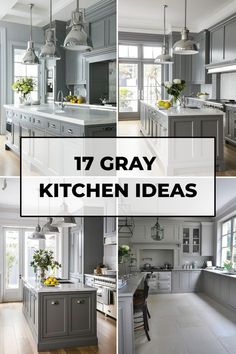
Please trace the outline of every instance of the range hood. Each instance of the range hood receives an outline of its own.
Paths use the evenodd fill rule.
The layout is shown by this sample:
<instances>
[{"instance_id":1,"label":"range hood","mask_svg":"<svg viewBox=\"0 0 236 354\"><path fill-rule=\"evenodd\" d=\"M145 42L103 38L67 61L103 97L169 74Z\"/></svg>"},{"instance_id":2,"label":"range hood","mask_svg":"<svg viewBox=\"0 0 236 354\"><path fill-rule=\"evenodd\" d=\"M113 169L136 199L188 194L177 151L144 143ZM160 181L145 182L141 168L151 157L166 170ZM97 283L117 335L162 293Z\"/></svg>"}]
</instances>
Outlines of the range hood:
<instances>
[{"instance_id":1,"label":"range hood","mask_svg":"<svg viewBox=\"0 0 236 354\"><path fill-rule=\"evenodd\" d=\"M236 60L232 60L234 61L225 61L225 62L209 64L205 66L208 71L208 74L223 73L232 72L236 72Z\"/></svg>"}]
</instances>

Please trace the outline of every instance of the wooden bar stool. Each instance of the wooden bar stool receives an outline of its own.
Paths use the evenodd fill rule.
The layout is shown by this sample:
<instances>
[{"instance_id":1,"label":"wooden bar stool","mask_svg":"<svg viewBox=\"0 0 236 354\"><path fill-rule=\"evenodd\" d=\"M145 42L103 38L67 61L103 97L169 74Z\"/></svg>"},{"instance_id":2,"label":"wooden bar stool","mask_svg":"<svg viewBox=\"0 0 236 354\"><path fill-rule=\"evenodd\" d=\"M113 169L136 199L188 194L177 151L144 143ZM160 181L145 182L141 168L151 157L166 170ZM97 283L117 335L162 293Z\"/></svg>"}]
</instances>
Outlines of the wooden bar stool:
<instances>
[{"instance_id":1,"label":"wooden bar stool","mask_svg":"<svg viewBox=\"0 0 236 354\"><path fill-rule=\"evenodd\" d=\"M144 288L142 293L140 292L138 296L134 296L133 302L134 318L134 330L138 330L142 328L144 328L145 333L148 340L149 341L151 340L148 331L149 331L148 316L147 300L149 288L146 279L144 282Z\"/></svg>"},{"instance_id":2,"label":"wooden bar stool","mask_svg":"<svg viewBox=\"0 0 236 354\"><path fill-rule=\"evenodd\" d=\"M149 287L147 281L147 279L145 279L144 284L144 288L142 289L137 289L135 292L134 296L135 298L139 297L143 298L145 296L144 294L145 292L147 297L146 298L147 301L149 291ZM147 313L149 320L151 317L149 310L147 305ZM146 292L145 290L146 287Z\"/></svg>"}]
</instances>

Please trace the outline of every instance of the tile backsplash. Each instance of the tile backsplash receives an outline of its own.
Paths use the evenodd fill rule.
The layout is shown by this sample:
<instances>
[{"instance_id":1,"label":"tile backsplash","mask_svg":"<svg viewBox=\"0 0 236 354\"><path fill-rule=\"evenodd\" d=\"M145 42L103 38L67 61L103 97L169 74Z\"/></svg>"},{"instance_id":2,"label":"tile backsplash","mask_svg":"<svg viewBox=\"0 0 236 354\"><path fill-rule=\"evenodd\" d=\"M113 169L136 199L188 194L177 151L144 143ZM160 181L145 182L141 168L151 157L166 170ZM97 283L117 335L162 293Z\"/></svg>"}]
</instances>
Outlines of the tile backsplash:
<instances>
[{"instance_id":1,"label":"tile backsplash","mask_svg":"<svg viewBox=\"0 0 236 354\"><path fill-rule=\"evenodd\" d=\"M193 264L195 261L196 263L197 268L201 268L203 266L204 262L211 261L209 260L213 261L213 257L195 256L185 256L185 254L182 258L182 265L187 264Z\"/></svg>"}]
</instances>

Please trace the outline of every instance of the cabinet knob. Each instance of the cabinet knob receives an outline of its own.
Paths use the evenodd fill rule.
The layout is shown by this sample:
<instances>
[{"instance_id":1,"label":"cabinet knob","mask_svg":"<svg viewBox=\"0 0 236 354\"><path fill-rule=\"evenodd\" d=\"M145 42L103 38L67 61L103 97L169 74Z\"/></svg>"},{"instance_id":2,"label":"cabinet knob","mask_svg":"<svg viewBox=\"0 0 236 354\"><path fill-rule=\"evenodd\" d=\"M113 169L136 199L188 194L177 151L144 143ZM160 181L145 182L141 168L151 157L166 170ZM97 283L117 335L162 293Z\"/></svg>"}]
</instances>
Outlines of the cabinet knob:
<instances>
[{"instance_id":1,"label":"cabinet knob","mask_svg":"<svg viewBox=\"0 0 236 354\"><path fill-rule=\"evenodd\" d=\"M77 300L77 304L84 304L85 302L85 300L81 299L83 300Z\"/></svg>"},{"instance_id":2,"label":"cabinet knob","mask_svg":"<svg viewBox=\"0 0 236 354\"><path fill-rule=\"evenodd\" d=\"M48 125L52 128L56 128L56 125L54 124L50 124Z\"/></svg>"},{"instance_id":3,"label":"cabinet knob","mask_svg":"<svg viewBox=\"0 0 236 354\"><path fill-rule=\"evenodd\" d=\"M53 301L52 300L51 305L58 305L59 303L59 301Z\"/></svg>"},{"instance_id":4,"label":"cabinet knob","mask_svg":"<svg viewBox=\"0 0 236 354\"><path fill-rule=\"evenodd\" d=\"M73 133L72 129L68 129L67 132L68 134L72 134Z\"/></svg>"},{"instance_id":5,"label":"cabinet knob","mask_svg":"<svg viewBox=\"0 0 236 354\"><path fill-rule=\"evenodd\" d=\"M40 124L42 122L39 120L37 120L37 123Z\"/></svg>"},{"instance_id":6,"label":"cabinet knob","mask_svg":"<svg viewBox=\"0 0 236 354\"><path fill-rule=\"evenodd\" d=\"M102 129L105 131L112 131L114 129L111 127L107 127Z\"/></svg>"}]
</instances>

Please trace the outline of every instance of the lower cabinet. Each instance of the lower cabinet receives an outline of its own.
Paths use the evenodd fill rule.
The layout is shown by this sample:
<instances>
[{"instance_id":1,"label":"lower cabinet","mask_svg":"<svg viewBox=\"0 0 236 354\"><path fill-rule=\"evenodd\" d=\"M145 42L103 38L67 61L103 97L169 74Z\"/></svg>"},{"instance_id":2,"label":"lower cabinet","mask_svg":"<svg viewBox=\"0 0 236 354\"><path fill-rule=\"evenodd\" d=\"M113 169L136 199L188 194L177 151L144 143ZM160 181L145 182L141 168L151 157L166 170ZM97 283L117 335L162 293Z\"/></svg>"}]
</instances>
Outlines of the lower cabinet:
<instances>
[{"instance_id":1,"label":"lower cabinet","mask_svg":"<svg viewBox=\"0 0 236 354\"><path fill-rule=\"evenodd\" d=\"M176 271L172 271L172 293L176 293L195 292L200 292L202 289L202 271L200 270L174 270Z\"/></svg>"},{"instance_id":2,"label":"lower cabinet","mask_svg":"<svg viewBox=\"0 0 236 354\"><path fill-rule=\"evenodd\" d=\"M27 282L23 282L23 312L36 342L38 351L47 351L51 349L92 345L97 345L96 291L94 289L91 291L87 289L78 291L70 291L68 292L59 290L55 292L41 289L37 292L31 287L27 285Z\"/></svg>"}]
</instances>

